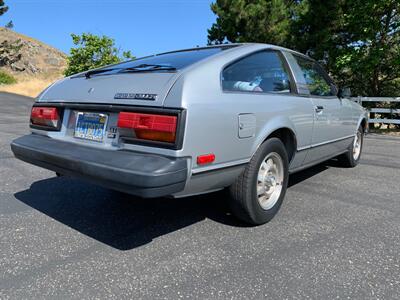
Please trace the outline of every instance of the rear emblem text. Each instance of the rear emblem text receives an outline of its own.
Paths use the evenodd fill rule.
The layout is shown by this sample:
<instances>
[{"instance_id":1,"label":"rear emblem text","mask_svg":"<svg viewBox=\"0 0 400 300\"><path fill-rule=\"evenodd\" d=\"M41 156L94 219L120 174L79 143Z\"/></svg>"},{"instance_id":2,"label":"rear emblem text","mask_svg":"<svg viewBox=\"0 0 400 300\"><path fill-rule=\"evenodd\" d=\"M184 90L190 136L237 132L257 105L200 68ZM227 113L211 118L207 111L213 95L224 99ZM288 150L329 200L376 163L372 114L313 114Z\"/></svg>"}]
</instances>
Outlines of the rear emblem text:
<instances>
[{"instance_id":1,"label":"rear emblem text","mask_svg":"<svg viewBox=\"0 0 400 300\"><path fill-rule=\"evenodd\" d=\"M155 101L157 97L157 95L155 94L134 93L117 93L116 95L115 93L114 99L118 99L135 100L142 100Z\"/></svg>"}]
</instances>

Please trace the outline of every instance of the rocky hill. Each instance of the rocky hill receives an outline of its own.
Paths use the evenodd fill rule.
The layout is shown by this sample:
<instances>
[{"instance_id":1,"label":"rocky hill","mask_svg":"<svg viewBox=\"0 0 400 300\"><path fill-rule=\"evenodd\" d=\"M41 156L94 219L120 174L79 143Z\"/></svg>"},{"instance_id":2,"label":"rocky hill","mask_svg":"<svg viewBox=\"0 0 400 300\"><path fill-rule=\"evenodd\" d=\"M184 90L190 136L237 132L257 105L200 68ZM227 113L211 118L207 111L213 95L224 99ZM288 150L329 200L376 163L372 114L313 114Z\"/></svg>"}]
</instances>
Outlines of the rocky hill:
<instances>
[{"instance_id":1,"label":"rocky hill","mask_svg":"<svg viewBox=\"0 0 400 300\"><path fill-rule=\"evenodd\" d=\"M17 79L18 83L10 86L0 86L0 91L5 91L14 92L31 96L35 96L42 89L52 82L62 77L67 64L66 61L66 55L60 51L54 48L34 39L5 28L0 27L0 69L12 75Z\"/></svg>"}]
</instances>

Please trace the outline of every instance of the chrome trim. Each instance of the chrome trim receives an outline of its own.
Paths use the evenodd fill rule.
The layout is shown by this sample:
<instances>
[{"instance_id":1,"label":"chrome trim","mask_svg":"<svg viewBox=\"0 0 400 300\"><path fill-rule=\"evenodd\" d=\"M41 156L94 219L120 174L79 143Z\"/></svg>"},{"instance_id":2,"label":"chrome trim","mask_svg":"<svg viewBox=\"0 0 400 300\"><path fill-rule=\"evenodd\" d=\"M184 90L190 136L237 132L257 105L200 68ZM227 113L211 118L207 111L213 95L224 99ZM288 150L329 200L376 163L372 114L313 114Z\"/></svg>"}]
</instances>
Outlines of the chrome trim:
<instances>
[{"instance_id":1,"label":"chrome trim","mask_svg":"<svg viewBox=\"0 0 400 300\"><path fill-rule=\"evenodd\" d=\"M192 169L192 175L201 173L211 171L222 169L224 168L237 166L248 163L250 160L250 158L246 159L245 159L223 163L195 169Z\"/></svg>"},{"instance_id":2,"label":"chrome trim","mask_svg":"<svg viewBox=\"0 0 400 300\"><path fill-rule=\"evenodd\" d=\"M309 145L310 146L300 147L296 150L298 151L301 151L313 148L320 146L324 146L323 145L332 143L340 141L351 138L355 137L353 136L355 135L351 135L344 137L327 141L315 144Z\"/></svg>"}]
</instances>

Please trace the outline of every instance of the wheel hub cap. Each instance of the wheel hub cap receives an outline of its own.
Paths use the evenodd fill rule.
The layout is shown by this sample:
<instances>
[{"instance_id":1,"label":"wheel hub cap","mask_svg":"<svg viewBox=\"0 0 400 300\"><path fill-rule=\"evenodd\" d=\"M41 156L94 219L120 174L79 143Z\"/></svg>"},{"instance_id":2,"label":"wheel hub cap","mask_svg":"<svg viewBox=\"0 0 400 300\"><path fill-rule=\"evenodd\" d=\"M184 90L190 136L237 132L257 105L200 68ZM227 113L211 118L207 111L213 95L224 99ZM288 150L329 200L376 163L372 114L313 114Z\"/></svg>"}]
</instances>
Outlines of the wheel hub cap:
<instances>
[{"instance_id":1,"label":"wheel hub cap","mask_svg":"<svg viewBox=\"0 0 400 300\"><path fill-rule=\"evenodd\" d=\"M278 200L281 194L284 177L283 161L279 154L275 153L269 153L265 158L261 164L258 174L257 183L257 195L259 203L263 209L267 210L272 208Z\"/></svg>"},{"instance_id":2,"label":"wheel hub cap","mask_svg":"<svg viewBox=\"0 0 400 300\"><path fill-rule=\"evenodd\" d=\"M362 138L362 134L361 132L357 132L357 133L354 140L353 149L353 159L356 160L359 158L361 151Z\"/></svg>"}]
</instances>

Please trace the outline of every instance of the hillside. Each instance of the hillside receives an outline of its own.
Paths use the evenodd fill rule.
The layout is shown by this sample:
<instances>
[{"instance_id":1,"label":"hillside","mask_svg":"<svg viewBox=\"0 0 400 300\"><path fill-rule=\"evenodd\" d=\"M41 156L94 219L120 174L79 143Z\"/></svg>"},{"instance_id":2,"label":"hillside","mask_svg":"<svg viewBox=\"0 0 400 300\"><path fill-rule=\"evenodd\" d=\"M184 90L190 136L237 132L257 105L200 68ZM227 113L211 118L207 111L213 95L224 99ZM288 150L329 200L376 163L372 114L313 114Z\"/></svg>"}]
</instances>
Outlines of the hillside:
<instances>
[{"instance_id":1,"label":"hillside","mask_svg":"<svg viewBox=\"0 0 400 300\"><path fill-rule=\"evenodd\" d=\"M0 91L6 91L34 97L43 89L54 81L62 77L66 66L66 55L60 51L54 48L32 38L2 27L0 27L0 69L14 76L18 82L11 85L0 85ZM12 50L16 46L18 51Z\"/></svg>"}]
</instances>

